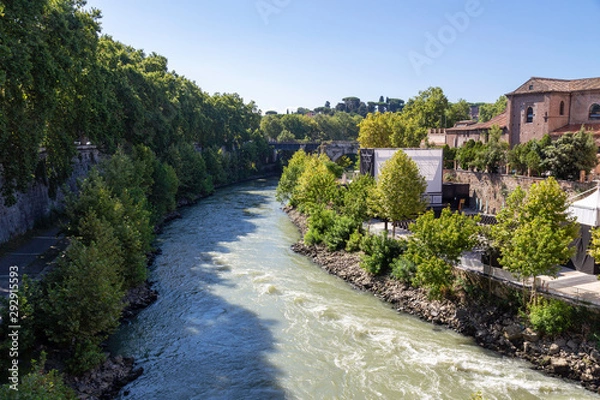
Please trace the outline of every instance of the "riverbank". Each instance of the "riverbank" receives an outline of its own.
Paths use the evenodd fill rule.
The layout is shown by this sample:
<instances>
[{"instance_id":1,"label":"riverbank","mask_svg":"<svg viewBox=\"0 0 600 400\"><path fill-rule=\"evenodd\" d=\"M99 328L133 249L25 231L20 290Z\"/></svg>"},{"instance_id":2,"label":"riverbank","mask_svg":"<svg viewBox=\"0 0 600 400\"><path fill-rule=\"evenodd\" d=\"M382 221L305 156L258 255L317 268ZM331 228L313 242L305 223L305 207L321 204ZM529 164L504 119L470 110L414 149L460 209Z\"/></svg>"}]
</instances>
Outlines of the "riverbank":
<instances>
[{"instance_id":1,"label":"riverbank","mask_svg":"<svg viewBox=\"0 0 600 400\"><path fill-rule=\"evenodd\" d=\"M392 305L396 310L416 316L423 320L452 329L467 336L473 337L478 345L508 357L517 357L531 362L534 368L552 376L564 378L577 382L590 391L600 393L600 352L596 349L596 344L587 337L588 332L564 334L553 339L542 337L526 327L510 300L510 295L503 298L470 296L465 293L458 293L453 300L428 300L426 290L411 287L388 276L372 276L360 267L360 255L356 253L330 252L323 246L307 246L301 241L292 246L293 250L310 258L328 272L341 278L360 290L369 291L382 300ZM306 231L306 217L295 210L286 209L287 214L304 235ZM481 276L464 272L461 278L467 280L472 287L485 287ZM507 293L514 289L506 288Z\"/></svg>"}]
</instances>

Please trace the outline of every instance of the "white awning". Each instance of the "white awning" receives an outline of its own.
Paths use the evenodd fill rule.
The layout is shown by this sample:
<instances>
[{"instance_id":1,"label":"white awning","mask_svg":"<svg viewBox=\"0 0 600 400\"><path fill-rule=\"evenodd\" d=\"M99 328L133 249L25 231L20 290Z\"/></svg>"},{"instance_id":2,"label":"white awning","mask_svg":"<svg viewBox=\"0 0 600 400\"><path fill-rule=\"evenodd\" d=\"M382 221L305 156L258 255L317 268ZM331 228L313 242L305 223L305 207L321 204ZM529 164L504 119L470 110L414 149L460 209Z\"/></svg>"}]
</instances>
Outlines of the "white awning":
<instances>
[{"instance_id":1,"label":"white awning","mask_svg":"<svg viewBox=\"0 0 600 400\"><path fill-rule=\"evenodd\" d=\"M568 209L568 212L575 217L579 224L595 227L600 225L600 190L596 189L593 193L586 197L573 203Z\"/></svg>"}]
</instances>

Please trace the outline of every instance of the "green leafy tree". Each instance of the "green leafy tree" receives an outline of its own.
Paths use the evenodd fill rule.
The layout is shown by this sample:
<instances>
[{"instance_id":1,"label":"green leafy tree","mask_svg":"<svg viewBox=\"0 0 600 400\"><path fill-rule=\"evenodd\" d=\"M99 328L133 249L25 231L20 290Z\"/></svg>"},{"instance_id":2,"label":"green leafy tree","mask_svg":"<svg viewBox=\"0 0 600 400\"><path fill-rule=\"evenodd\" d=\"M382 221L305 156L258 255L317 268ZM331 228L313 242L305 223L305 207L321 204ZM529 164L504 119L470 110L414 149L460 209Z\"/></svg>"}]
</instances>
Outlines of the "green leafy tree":
<instances>
[{"instance_id":1,"label":"green leafy tree","mask_svg":"<svg viewBox=\"0 0 600 400\"><path fill-rule=\"evenodd\" d=\"M479 122L486 122L496 116L502 114L506 110L507 104L507 100L506 96L502 95L497 99L495 103L485 103L479 106Z\"/></svg>"},{"instance_id":2,"label":"green leafy tree","mask_svg":"<svg viewBox=\"0 0 600 400\"><path fill-rule=\"evenodd\" d=\"M169 150L166 159L167 163L173 167L179 179L179 185L177 197L180 199L185 199L189 201L195 200L199 197L206 196L213 192L214 188L212 180L210 176L207 172L206 164L201 153L197 152L191 144L187 143L182 143L176 146L174 144Z\"/></svg>"},{"instance_id":3,"label":"green leafy tree","mask_svg":"<svg viewBox=\"0 0 600 400\"><path fill-rule=\"evenodd\" d=\"M69 235L76 237L82 236L81 227L81 222L92 213L107 222L114 232L122 251L123 261L121 269L127 287L136 287L146 279L146 252L150 250L150 245L152 238L152 229L150 223L150 213L139 204L136 204L126 192L122 193L120 198L113 193L104 179L100 176L96 170L92 170L89 177L82 183L79 197L70 199L67 205L66 212L69 222L66 228ZM94 239L90 238L90 242Z\"/></svg>"},{"instance_id":4,"label":"green leafy tree","mask_svg":"<svg viewBox=\"0 0 600 400\"><path fill-rule=\"evenodd\" d=\"M283 130L283 126L281 122L281 116L277 115L266 115L261 119L260 126L261 130L267 138L272 139L277 139Z\"/></svg>"},{"instance_id":5,"label":"green leafy tree","mask_svg":"<svg viewBox=\"0 0 600 400\"><path fill-rule=\"evenodd\" d=\"M546 152L545 149L552 144L550 136L546 134L541 140L533 139L525 143L518 144L507 152L507 160L512 169L516 171L519 174L525 174L529 176L539 176L543 171L543 167L545 163Z\"/></svg>"},{"instance_id":6,"label":"green leafy tree","mask_svg":"<svg viewBox=\"0 0 600 400\"><path fill-rule=\"evenodd\" d=\"M358 141L362 148L387 148L391 147L391 137L393 133L393 128L390 124L391 120L398 117L393 116L390 114L375 113L373 114L368 114L366 118L359 125L360 130L359 132Z\"/></svg>"},{"instance_id":7,"label":"green leafy tree","mask_svg":"<svg viewBox=\"0 0 600 400\"><path fill-rule=\"evenodd\" d=\"M303 150L298 150L289 161L287 166L283 168L283 172L276 189L276 200L283 203L288 203L292 206L295 206L299 203L295 197L297 190L296 188L300 177L304 171L307 165L309 157Z\"/></svg>"},{"instance_id":8,"label":"green leafy tree","mask_svg":"<svg viewBox=\"0 0 600 400\"><path fill-rule=\"evenodd\" d=\"M501 140L502 130L498 125L494 125L490 128L489 135L489 139L483 149L478 155L479 159L477 164L490 173L497 173L503 167L506 160L507 153L509 146L507 142Z\"/></svg>"},{"instance_id":9,"label":"green leafy tree","mask_svg":"<svg viewBox=\"0 0 600 400\"><path fill-rule=\"evenodd\" d=\"M567 133L563 135L552 144L544 149L545 156L544 165L549 172L558 179L565 179L574 180L578 179L581 171L588 173L597 165L597 155L598 148L592 135L584 130L583 126L581 130L575 133Z\"/></svg>"},{"instance_id":10,"label":"green leafy tree","mask_svg":"<svg viewBox=\"0 0 600 400\"><path fill-rule=\"evenodd\" d=\"M423 131L426 133L426 129L422 129L414 125L414 121L407 118L405 114L388 112L384 113L377 113L373 114L368 114L366 118L360 122L359 127L360 129L358 139L361 147L366 148L386 148L395 147L402 148L419 147L421 141L424 137Z\"/></svg>"},{"instance_id":11,"label":"green leafy tree","mask_svg":"<svg viewBox=\"0 0 600 400\"><path fill-rule=\"evenodd\" d=\"M124 294L122 278L119 273L120 265L118 243L107 229L104 233L98 232L97 239L86 246L77 239L73 239L63 258L59 262L58 266L44 281L45 295L40 305L45 333L50 340L71 352L69 363L70 370L75 373L80 373L100 363L104 357L99 345L118 325L123 306L122 299Z\"/></svg>"},{"instance_id":12,"label":"green leafy tree","mask_svg":"<svg viewBox=\"0 0 600 400\"><path fill-rule=\"evenodd\" d=\"M466 216L458 212L453 213L447 208L442 211L440 218L436 218L434 212L430 211L420 216L410 227L413 234L409 241L406 258L413 262L417 268L414 283L429 288L432 297L438 297L451 289L454 281L454 267L458 265L461 256L465 251L470 250L477 244L479 231L479 218Z\"/></svg>"},{"instance_id":13,"label":"green leafy tree","mask_svg":"<svg viewBox=\"0 0 600 400\"><path fill-rule=\"evenodd\" d=\"M301 212L306 212L310 214L313 209L322 205L329 205L333 203L338 194L338 190L336 176L326 167L330 159L324 154L320 156L314 155L308 158L306 167L298 179L298 183L296 189L295 198L298 202L298 207Z\"/></svg>"},{"instance_id":14,"label":"green leafy tree","mask_svg":"<svg viewBox=\"0 0 600 400\"><path fill-rule=\"evenodd\" d=\"M462 169L469 170L474 170L476 169L481 171L485 169L483 152L485 151L485 146L482 142L471 139L459 148L456 156L458 163Z\"/></svg>"},{"instance_id":15,"label":"green leafy tree","mask_svg":"<svg viewBox=\"0 0 600 400\"><path fill-rule=\"evenodd\" d=\"M377 182L376 190L380 201L382 215L385 219L395 222L411 219L424 212L427 204L423 197L426 189L426 183L425 178L421 175L417 165L408 155L399 149L382 167Z\"/></svg>"},{"instance_id":16,"label":"green leafy tree","mask_svg":"<svg viewBox=\"0 0 600 400\"><path fill-rule=\"evenodd\" d=\"M510 195L505 206L497 216L498 224L491 230L501 254L500 263L510 271L521 277L524 282L529 278L533 278L531 299L535 299L536 291L536 277L540 275L548 275L555 276L558 271L558 265L568 260L573 255L573 250L569 245L576 238L578 231L577 226L573 219L567 212L567 196L553 177L533 185L527 195L519 188Z\"/></svg>"},{"instance_id":17,"label":"green leafy tree","mask_svg":"<svg viewBox=\"0 0 600 400\"><path fill-rule=\"evenodd\" d=\"M402 114L406 116L409 120L413 120L418 128L422 140L426 135L427 129L432 128L441 128L446 126L445 121L446 110L449 108L449 103L447 98L444 94L442 89L438 87L429 87L427 90L420 91L418 95L408 100L403 110Z\"/></svg>"},{"instance_id":18,"label":"green leafy tree","mask_svg":"<svg viewBox=\"0 0 600 400\"><path fill-rule=\"evenodd\" d=\"M343 201L339 208L340 213L349 217L353 220L359 222L366 221L369 215L368 204L369 193L375 189L375 179L369 175L360 175L351 182L343 193Z\"/></svg>"},{"instance_id":19,"label":"green leafy tree","mask_svg":"<svg viewBox=\"0 0 600 400\"><path fill-rule=\"evenodd\" d=\"M469 119L470 111L470 106L468 102L464 99L460 99L455 103L450 103L448 107L445 112L445 127L452 127L456 122Z\"/></svg>"}]
</instances>

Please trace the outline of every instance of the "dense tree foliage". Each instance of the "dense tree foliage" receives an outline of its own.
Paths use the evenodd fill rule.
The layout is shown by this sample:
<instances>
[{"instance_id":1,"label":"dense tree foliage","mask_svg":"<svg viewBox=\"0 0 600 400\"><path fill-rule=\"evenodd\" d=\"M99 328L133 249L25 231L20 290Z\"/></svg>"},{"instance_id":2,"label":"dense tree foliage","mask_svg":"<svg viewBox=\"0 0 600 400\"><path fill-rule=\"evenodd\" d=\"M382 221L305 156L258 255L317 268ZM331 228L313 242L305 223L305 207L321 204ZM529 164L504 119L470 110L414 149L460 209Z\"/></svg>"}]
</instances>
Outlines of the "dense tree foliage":
<instances>
[{"instance_id":1,"label":"dense tree foliage","mask_svg":"<svg viewBox=\"0 0 600 400\"><path fill-rule=\"evenodd\" d=\"M588 172L596 166L597 162L597 154L598 148L595 143L593 136L585 132L582 126L581 130L575 133L567 133L563 135L550 145L544 148L544 157L542 164L545 168L549 172L558 179L566 179L573 180L578 179L581 171Z\"/></svg>"},{"instance_id":2,"label":"dense tree foliage","mask_svg":"<svg viewBox=\"0 0 600 400\"><path fill-rule=\"evenodd\" d=\"M551 177L532 186L527 195L519 187L508 197L506 205L497 216L498 224L494 226L492 232L495 243L501 254L500 263L510 271L515 273L524 279L533 278L532 298L535 298L536 284L536 277L540 275L555 275L560 264L567 261L574 251L569 245L577 236L577 226L573 219L567 212L567 195L560 187L555 179Z\"/></svg>"},{"instance_id":3,"label":"dense tree foliage","mask_svg":"<svg viewBox=\"0 0 600 400\"><path fill-rule=\"evenodd\" d=\"M502 95L497 99L495 103L484 103L479 106L479 122L486 122L498 115L504 112L507 106L507 100L506 96Z\"/></svg>"},{"instance_id":4,"label":"dense tree foliage","mask_svg":"<svg viewBox=\"0 0 600 400\"><path fill-rule=\"evenodd\" d=\"M597 147L591 133L585 132L583 128L577 132L564 134L553 142L549 135L545 135L539 140L533 139L525 143L516 144L510 151L508 144L501 139L502 133L498 125L493 125L488 134L487 142L469 140L456 150L456 159L461 169L491 172L502 172L507 164L514 173L533 176L551 175L557 179L570 180L579 179L581 171L588 173L597 165Z\"/></svg>"},{"instance_id":5,"label":"dense tree foliage","mask_svg":"<svg viewBox=\"0 0 600 400\"><path fill-rule=\"evenodd\" d=\"M417 164L404 152L398 149L392 157L383 164L377 183L375 191L375 195L379 204L380 216L387 220L394 222L408 220L416 217L420 214L425 211L427 204L423 197L426 189L426 183L425 178L421 175Z\"/></svg>"},{"instance_id":6,"label":"dense tree foliage","mask_svg":"<svg viewBox=\"0 0 600 400\"><path fill-rule=\"evenodd\" d=\"M165 162L175 169L182 184L179 199L204 194L211 191L209 179L205 180L202 188L191 186L178 168L193 163L198 174L201 162L190 160L189 147L202 151L209 148L223 149L219 157L227 158L228 180L234 181L255 170L267 159L265 137L260 132L260 113L253 102L247 103L236 94L206 94L193 82L168 70L166 58L155 53L149 55L106 36L99 37L99 11L86 9L83 0L34 0L25 2L9 2L4 4L0 23L0 153L0 170L3 178L2 193L5 203L12 204L15 191L26 189L34 177L48 180L52 191L69 176L76 143L92 142L110 155L120 146L144 145L154 153L160 162ZM161 166L163 176L172 172L165 166ZM215 166L204 165L206 170L217 170ZM40 162L39 150L46 149ZM212 157L211 162L221 162Z\"/></svg>"},{"instance_id":7,"label":"dense tree foliage","mask_svg":"<svg viewBox=\"0 0 600 400\"><path fill-rule=\"evenodd\" d=\"M415 223L411 224L410 229L414 234L409 241L405 258L409 260L417 267L413 281L417 285L429 288L431 296L438 297L450 290L454 281L454 268L458 263L463 252L472 249L478 241L479 228L477 224L480 219L467 216L459 213L452 213L449 208L445 208L438 219L434 216L434 211L430 211L420 216Z\"/></svg>"}]
</instances>

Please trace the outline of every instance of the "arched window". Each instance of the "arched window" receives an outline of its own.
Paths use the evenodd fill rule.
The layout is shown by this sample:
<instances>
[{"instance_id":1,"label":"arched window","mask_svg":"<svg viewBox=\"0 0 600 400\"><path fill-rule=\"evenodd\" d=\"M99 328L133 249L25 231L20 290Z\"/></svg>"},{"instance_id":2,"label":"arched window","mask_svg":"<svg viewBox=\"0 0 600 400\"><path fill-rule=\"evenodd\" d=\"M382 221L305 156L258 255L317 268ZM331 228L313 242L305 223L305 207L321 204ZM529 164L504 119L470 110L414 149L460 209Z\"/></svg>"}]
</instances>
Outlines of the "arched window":
<instances>
[{"instance_id":1,"label":"arched window","mask_svg":"<svg viewBox=\"0 0 600 400\"><path fill-rule=\"evenodd\" d=\"M589 114L589 119L600 119L600 104L596 103L595 103L590 107Z\"/></svg>"},{"instance_id":2,"label":"arched window","mask_svg":"<svg viewBox=\"0 0 600 400\"><path fill-rule=\"evenodd\" d=\"M559 115L564 115L564 101L561 101L559 109Z\"/></svg>"},{"instance_id":3,"label":"arched window","mask_svg":"<svg viewBox=\"0 0 600 400\"><path fill-rule=\"evenodd\" d=\"M528 107L527 109L526 116L526 123L530 123L533 122L533 118L534 114L533 113L533 109L532 107Z\"/></svg>"}]
</instances>

